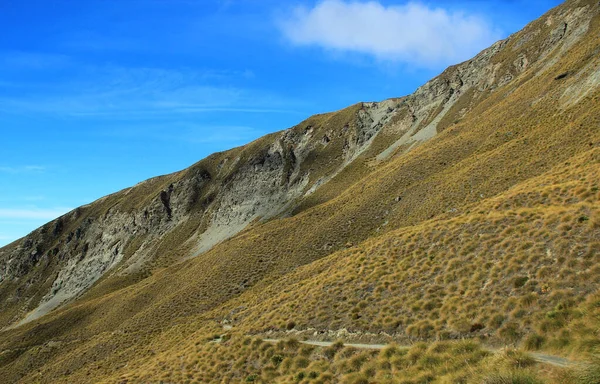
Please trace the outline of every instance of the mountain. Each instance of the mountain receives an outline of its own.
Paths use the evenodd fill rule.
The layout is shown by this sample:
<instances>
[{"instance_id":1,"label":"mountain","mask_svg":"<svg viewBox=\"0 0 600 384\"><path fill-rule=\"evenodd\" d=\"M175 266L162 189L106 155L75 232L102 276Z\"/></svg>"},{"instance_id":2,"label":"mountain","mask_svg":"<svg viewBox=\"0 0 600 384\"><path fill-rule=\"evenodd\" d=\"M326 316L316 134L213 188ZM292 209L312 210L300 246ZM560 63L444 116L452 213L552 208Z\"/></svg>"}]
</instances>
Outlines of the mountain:
<instances>
[{"instance_id":1,"label":"mountain","mask_svg":"<svg viewBox=\"0 0 600 384\"><path fill-rule=\"evenodd\" d=\"M451 67L407 97L357 104L340 111L313 116L294 127L264 137L242 147L211 155L183 171L151 179L78 208L0 250L0 373L7 382L533 382L537 381L489 381L510 374L548 382L573 382L586 375L541 367L515 351L499 356L492 349L507 344L587 360L599 345L600 259L600 3L589 0L569 0L518 32L486 49L469 61ZM417 345L408 351L394 345L379 352L303 346L294 340L273 345L260 340L265 337L286 339L290 337ZM443 360L453 361L451 368L440 369ZM468 338L478 342L450 342Z\"/></svg>"}]
</instances>

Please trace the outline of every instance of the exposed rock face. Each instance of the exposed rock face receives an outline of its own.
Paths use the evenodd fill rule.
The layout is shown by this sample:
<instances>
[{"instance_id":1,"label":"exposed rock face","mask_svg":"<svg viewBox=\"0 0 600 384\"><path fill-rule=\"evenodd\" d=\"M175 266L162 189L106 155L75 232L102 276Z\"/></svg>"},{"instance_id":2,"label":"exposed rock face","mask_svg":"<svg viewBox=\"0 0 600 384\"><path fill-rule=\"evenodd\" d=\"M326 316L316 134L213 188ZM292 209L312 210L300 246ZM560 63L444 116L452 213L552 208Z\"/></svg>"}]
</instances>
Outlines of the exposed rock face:
<instances>
[{"instance_id":1,"label":"exposed rock face","mask_svg":"<svg viewBox=\"0 0 600 384\"><path fill-rule=\"evenodd\" d=\"M220 242L238 233L255 221L264 220L291 212L304 198L318 190L361 156L383 131L391 137L387 146L375 156L378 161L384 161L400 151L408 151L459 120L477 102L516 79L520 74L533 68L539 73L551 67L553 59L585 35L594 13L588 13L589 3L559 9L517 34L496 43L471 60L451 67L407 97L375 103L362 103L337 113L317 116L287 130L269 135L246 146L213 155L186 170L149 180L75 210L33 232L26 237L0 250L0 310L7 314L2 325L29 321L78 296L107 274L132 274L162 260L172 261L199 255ZM564 104L582 97L582 88L599 85L600 77L593 66L576 74L582 87L565 90ZM166 252L177 256L165 260Z\"/></svg>"}]
</instances>

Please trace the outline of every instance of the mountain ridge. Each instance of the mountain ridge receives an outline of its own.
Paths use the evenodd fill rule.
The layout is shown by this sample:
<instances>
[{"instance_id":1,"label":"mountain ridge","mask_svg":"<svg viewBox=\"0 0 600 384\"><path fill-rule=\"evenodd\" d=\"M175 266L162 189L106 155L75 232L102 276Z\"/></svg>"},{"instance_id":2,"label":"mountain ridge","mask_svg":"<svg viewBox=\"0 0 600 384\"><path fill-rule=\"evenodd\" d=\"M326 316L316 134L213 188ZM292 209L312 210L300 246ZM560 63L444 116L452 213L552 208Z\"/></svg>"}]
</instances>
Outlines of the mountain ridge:
<instances>
[{"instance_id":1,"label":"mountain ridge","mask_svg":"<svg viewBox=\"0 0 600 384\"><path fill-rule=\"evenodd\" d=\"M140 356L151 356L136 340L142 334L166 345L163 349L170 367L175 366L168 349L183 341L175 333L193 335L195 327L205 333L217 332L224 321L249 334L292 329L308 332L348 327L368 333L386 333L415 340L491 335L492 340L510 340L512 331L522 337L542 331L524 323L523 316L533 319L565 301L565 292L548 297L541 291L546 283L553 293L565 290L535 271L547 267L550 274L564 274L579 299L567 306L575 308L592 295L599 272L592 267L597 241L597 186L578 178L594 180L599 136L598 91L598 3L591 1L568 1L514 35L493 45L471 60L452 67L418 89L414 94L377 103L360 103L337 112L316 115L287 130L270 134L245 146L212 155L185 170L153 178L73 211L0 250L1 325L15 327L0 334L0 347L17 353L0 363L0 371L33 382L29 365L45 370L48 380L67 380L63 368L84 376L97 360L74 361L84 352L106 357L109 362L137 360L126 352L136 348ZM474 260L482 255L478 245L464 239L464 233L479 237L478 230L506 237L507 244L490 242L486 248L507 270L496 270L497 277L467 279L463 276L486 276ZM490 300L508 306L506 297L535 301L535 305L516 304L496 327L494 319L470 307L489 292ZM400 283L378 286L372 277L400 276L401 285L416 281L410 274L429 282L429 287L405 285L404 303L387 291ZM507 233L497 231L495 221L533 234L528 258ZM441 281L456 288L441 298L428 291L441 285L423 269L411 265L437 267ZM539 189L537 184L560 185L571 174L578 193ZM562 264L579 266L591 291L574 280ZM455 294L463 289L472 302L460 317L453 315L464 300ZM532 228L514 204L531 204ZM549 251L566 255L554 268L544 256ZM562 245L554 236L568 226L576 229ZM336 296L341 295L334 312L322 306ZM49 344L57 339L67 346L58 354ZM436 246L440 242L455 250L462 259ZM570 218L564 221L552 211L558 207ZM102 374L109 382L114 366L106 367ZM534 232L535 224L548 229L547 234ZM380 304L389 308L386 314L376 311ZM105 346L127 345L120 352ZM522 259L521 275L513 261ZM403 246L386 246L402 238ZM563 163L580 164L581 172ZM408 272L397 271L399 261ZM382 258L375 262L367 254ZM480 310L490 312L484 302ZM554 338L553 329L545 337Z\"/></svg>"}]
</instances>

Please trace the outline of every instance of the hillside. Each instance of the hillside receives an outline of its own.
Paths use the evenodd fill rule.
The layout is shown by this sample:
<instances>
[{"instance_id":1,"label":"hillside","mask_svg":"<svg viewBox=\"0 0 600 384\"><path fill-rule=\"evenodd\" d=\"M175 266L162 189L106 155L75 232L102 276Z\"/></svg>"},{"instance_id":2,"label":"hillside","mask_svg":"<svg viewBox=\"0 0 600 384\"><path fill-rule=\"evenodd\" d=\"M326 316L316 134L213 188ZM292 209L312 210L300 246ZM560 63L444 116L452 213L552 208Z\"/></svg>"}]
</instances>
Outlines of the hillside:
<instances>
[{"instance_id":1,"label":"hillside","mask_svg":"<svg viewBox=\"0 0 600 384\"><path fill-rule=\"evenodd\" d=\"M589 0L572 0L554 9L519 32L446 71L408 96L377 102L359 103L337 112L313 116L294 127L264 137L245 146L212 155L185 170L149 180L79 208L0 250L0 374L9 382L483 382L494 375L524 375L543 382L583 382L579 373L540 366L514 351L499 356L488 349L509 345L587 361L599 351L600 253L600 3ZM394 346L379 352L301 346L293 340L272 346L259 340L264 337L326 339L415 345L410 351Z\"/></svg>"}]
</instances>

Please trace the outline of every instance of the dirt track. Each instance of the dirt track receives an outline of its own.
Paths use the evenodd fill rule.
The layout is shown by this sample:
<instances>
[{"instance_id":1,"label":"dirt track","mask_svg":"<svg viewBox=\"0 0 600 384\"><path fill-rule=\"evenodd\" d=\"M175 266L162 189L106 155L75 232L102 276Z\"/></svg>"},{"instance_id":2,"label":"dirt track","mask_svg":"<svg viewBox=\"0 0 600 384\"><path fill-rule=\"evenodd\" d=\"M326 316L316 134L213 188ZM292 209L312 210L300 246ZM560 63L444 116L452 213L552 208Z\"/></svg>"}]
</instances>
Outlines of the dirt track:
<instances>
[{"instance_id":1,"label":"dirt track","mask_svg":"<svg viewBox=\"0 0 600 384\"><path fill-rule=\"evenodd\" d=\"M571 361L562 357L534 352L530 352L529 355L534 358L537 362L563 368L571 367L578 364L577 362ZM361 349L367 349L380 350L386 347L386 344L360 344L344 343L345 346ZM300 340L299 343L322 347L328 347L334 344L333 342L310 340ZM285 339L262 339L266 342L275 343ZM501 349L487 348L491 352L497 353L501 351ZM404 346L399 346L397 347L409 349L412 346L406 345Z\"/></svg>"}]
</instances>

